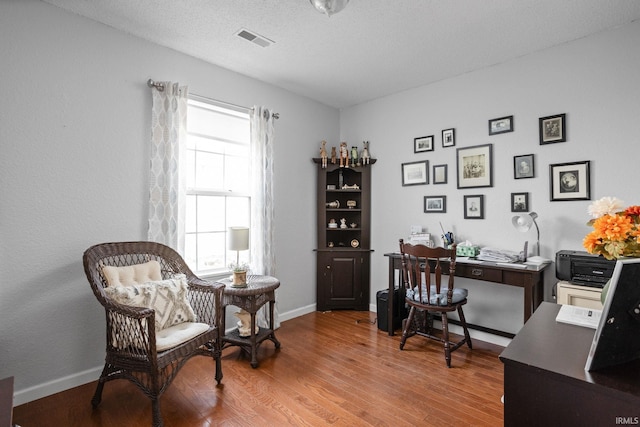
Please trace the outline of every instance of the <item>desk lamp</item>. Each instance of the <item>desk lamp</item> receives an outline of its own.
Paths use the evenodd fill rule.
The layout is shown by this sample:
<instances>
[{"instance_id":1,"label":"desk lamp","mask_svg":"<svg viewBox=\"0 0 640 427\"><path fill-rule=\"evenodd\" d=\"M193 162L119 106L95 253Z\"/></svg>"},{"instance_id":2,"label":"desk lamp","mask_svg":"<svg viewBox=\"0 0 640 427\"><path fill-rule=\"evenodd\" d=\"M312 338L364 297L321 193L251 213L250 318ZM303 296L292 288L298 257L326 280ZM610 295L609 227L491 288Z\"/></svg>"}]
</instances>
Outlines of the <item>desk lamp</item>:
<instances>
[{"instance_id":1,"label":"desk lamp","mask_svg":"<svg viewBox=\"0 0 640 427\"><path fill-rule=\"evenodd\" d=\"M240 267L239 258L239 252L249 249L249 227L230 227L228 234L229 238L228 243L228 249L237 252L237 257L235 266L238 268Z\"/></svg>"},{"instance_id":2,"label":"desk lamp","mask_svg":"<svg viewBox=\"0 0 640 427\"><path fill-rule=\"evenodd\" d=\"M540 238L540 234L536 219L539 215L535 212L531 212L526 214L515 215L512 219L512 224L518 231L522 232L526 232L530 229L532 225L535 225L537 232L536 256L540 256L540 243L539 245ZM526 260L527 253L525 253L524 255Z\"/></svg>"}]
</instances>

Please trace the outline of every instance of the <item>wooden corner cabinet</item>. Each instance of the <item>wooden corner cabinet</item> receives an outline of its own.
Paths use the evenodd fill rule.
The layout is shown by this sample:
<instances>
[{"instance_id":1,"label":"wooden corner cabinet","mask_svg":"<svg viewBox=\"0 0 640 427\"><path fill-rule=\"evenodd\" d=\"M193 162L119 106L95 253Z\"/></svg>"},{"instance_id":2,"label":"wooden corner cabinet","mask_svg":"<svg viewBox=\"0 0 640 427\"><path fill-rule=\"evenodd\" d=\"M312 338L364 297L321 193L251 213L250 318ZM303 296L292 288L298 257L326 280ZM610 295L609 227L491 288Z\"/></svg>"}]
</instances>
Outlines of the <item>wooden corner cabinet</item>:
<instances>
[{"instance_id":1,"label":"wooden corner cabinet","mask_svg":"<svg viewBox=\"0 0 640 427\"><path fill-rule=\"evenodd\" d=\"M376 160L371 158L369 165L343 167L329 162L324 168L320 158L314 158L317 169L317 311L324 311L338 309L369 310L370 294L370 254L372 250L370 245L371 169Z\"/></svg>"}]
</instances>

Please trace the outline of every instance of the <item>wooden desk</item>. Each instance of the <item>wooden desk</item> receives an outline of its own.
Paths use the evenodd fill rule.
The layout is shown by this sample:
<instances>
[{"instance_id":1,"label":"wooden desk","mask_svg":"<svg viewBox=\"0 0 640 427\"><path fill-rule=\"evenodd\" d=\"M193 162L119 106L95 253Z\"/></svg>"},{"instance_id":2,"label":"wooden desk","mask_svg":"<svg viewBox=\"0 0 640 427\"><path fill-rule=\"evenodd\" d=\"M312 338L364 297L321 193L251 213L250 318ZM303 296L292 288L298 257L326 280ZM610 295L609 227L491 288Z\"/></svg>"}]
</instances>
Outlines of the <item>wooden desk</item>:
<instances>
[{"instance_id":1,"label":"wooden desk","mask_svg":"<svg viewBox=\"0 0 640 427\"><path fill-rule=\"evenodd\" d=\"M226 306L233 305L242 309L249 313L251 317L251 333L249 337L241 337L237 328L223 336L223 348L230 346L238 346L251 355L251 367L258 368L257 348L264 340L268 339L272 341L276 348L280 348L280 343L275 336L274 323L275 290L280 286L279 280L271 276L251 275L247 277L247 287L234 287L229 279L219 281L225 285L223 296L222 331L225 332ZM269 305L269 328L260 328L258 334L255 333L256 319L256 313L267 301Z\"/></svg>"},{"instance_id":2,"label":"wooden desk","mask_svg":"<svg viewBox=\"0 0 640 427\"><path fill-rule=\"evenodd\" d=\"M640 360L593 372L586 372L584 368L595 330L588 328L559 323L554 320L561 305L544 302L499 357L504 364L504 426L612 426L624 424L638 424L640 419Z\"/></svg>"},{"instance_id":3,"label":"wooden desk","mask_svg":"<svg viewBox=\"0 0 640 427\"><path fill-rule=\"evenodd\" d=\"M511 267L506 265L489 262L471 263L460 260L456 262L455 276L491 282L524 288L524 322L528 320L535 309L539 306L543 299L544 285L544 271L550 264L543 265L538 268L531 266L524 268ZM393 291L395 287L395 270L401 270L401 257L399 252L383 254L389 258L389 279L388 287L389 291L388 302L388 327L389 335L394 335L392 310L393 306ZM514 334L504 332L468 323L469 328L480 330L512 338ZM443 270L448 271L448 261L442 264Z\"/></svg>"}]
</instances>

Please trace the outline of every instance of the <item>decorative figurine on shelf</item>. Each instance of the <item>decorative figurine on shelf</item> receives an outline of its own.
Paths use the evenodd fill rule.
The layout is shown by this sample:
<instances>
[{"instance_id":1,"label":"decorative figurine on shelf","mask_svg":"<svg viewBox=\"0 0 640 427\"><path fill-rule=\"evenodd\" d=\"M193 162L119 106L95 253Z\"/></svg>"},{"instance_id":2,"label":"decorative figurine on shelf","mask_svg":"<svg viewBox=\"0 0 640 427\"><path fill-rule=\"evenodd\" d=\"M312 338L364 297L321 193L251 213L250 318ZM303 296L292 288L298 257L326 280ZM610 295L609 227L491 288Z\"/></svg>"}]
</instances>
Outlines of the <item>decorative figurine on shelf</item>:
<instances>
[{"instance_id":1,"label":"decorative figurine on shelf","mask_svg":"<svg viewBox=\"0 0 640 427\"><path fill-rule=\"evenodd\" d=\"M358 150L356 146L352 146L351 151L351 166L354 167L357 165L355 164L359 165L358 156Z\"/></svg>"},{"instance_id":2,"label":"decorative figurine on shelf","mask_svg":"<svg viewBox=\"0 0 640 427\"><path fill-rule=\"evenodd\" d=\"M331 150L331 162L332 164L336 164L337 160L337 156L336 147L332 147Z\"/></svg>"},{"instance_id":3,"label":"decorative figurine on shelf","mask_svg":"<svg viewBox=\"0 0 640 427\"><path fill-rule=\"evenodd\" d=\"M347 199L346 204L349 209L354 209L357 205L357 204L356 200L348 200Z\"/></svg>"},{"instance_id":4,"label":"decorative figurine on shelf","mask_svg":"<svg viewBox=\"0 0 640 427\"><path fill-rule=\"evenodd\" d=\"M356 228L357 226L358 225L354 222L353 221L350 225L351 228Z\"/></svg>"},{"instance_id":5,"label":"decorative figurine on shelf","mask_svg":"<svg viewBox=\"0 0 640 427\"><path fill-rule=\"evenodd\" d=\"M342 185L341 189L346 190L352 189L353 190L358 190L361 188L357 185L359 184L347 185L349 184L346 184Z\"/></svg>"},{"instance_id":6,"label":"decorative figurine on shelf","mask_svg":"<svg viewBox=\"0 0 640 427\"><path fill-rule=\"evenodd\" d=\"M339 200L337 200L330 202L326 203L326 207L334 209L336 209L340 207L340 203Z\"/></svg>"},{"instance_id":7,"label":"decorative figurine on shelf","mask_svg":"<svg viewBox=\"0 0 640 427\"><path fill-rule=\"evenodd\" d=\"M327 157L326 142L324 139L321 143L320 155L321 159L322 168L326 168L327 166Z\"/></svg>"},{"instance_id":8,"label":"decorative figurine on shelf","mask_svg":"<svg viewBox=\"0 0 640 427\"><path fill-rule=\"evenodd\" d=\"M328 228L337 228L337 224L335 219L331 218L328 224Z\"/></svg>"},{"instance_id":9,"label":"decorative figurine on shelf","mask_svg":"<svg viewBox=\"0 0 640 427\"><path fill-rule=\"evenodd\" d=\"M362 165L369 165L370 163L369 145L369 141L363 141L363 145L364 147L362 151L361 157Z\"/></svg>"},{"instance_id":10,"label":"decorative figurine on shelf","mask_svg":"<svg viewBox=\"0 0 640 427\"><path fill-rule=\"evenodd\" d=\"M346 142L341 142L340 145L340 167L349 167L349 153Z\"/></svg>"},{"instance_id":11,"label":"decorative figurine on shelf","mask_svg":"<svg viewBox=\"0 0 640 427\"><path fill-rule=\"evenodd\" d=\"M251 336L251 317L250 313L244 310L241 310L233 314L240 320L237 323L239 337L247 337ZM259 330L258 325L255 325L255 334L258 334Z\"/></svg>"},{"instance_id":12,"label":"decorative figurine on shelf","mask_svg":"<svg viewBox=\"0 0 640 427\"><path fill-rule=\"evenodd\" d=\"M340 228L343 229L349 228L348 227L346 223L346 218L341 218L340 221L341 225L340 223Z\"/></svg>"}]
</instances>

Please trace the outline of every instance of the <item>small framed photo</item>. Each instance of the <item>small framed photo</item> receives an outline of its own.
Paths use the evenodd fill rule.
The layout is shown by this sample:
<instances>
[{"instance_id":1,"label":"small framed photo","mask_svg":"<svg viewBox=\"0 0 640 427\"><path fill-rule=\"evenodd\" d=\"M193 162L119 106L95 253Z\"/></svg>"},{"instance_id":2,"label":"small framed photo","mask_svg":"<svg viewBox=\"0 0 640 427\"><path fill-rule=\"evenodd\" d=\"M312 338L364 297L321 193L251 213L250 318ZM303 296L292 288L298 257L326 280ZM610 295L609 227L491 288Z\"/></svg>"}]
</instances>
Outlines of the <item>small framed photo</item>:
<instances>
[{"instance_id":1,"label":"small framed photo","mask_svg":"<svg viewBox=\"0 0 640 427\"><path fill-rule=\"evenodd\" d=\"M446 213L446 196L424 196L424 213Z\"/></svg>"},{"instance_id":2,"label":"small framed photo","mask_svg":"<svg viewBox=\"0 0 640 427\"><path fill-rule=\"evenodd\" d=\"M464 219L484 219L484 195L464 195Z\"/></svg>"},{"instance_id":3,"label":"small framed photo","mask_svg":"<svg viewBox=\"0 0 640 427\"><path fill-rule=\"evenodd\" d=\"M526 155L522 155L514 156L514 179L534 178L534 154L528 154Z\"/></svg>"},{"instance_id":4,"label":"small framed photo","mask_svg":"<svg viewBox=\"0 0 640 427\"><path fill-rule=\"evenodd\" d=\"M428 184L429 178L428 169L428 161L417 161L419 162L402 163L402 186L419 185Z\"/></svg>"},{"instance_id":5,"label":"small framed photo","mask_svg":"<svg viewBox=\"0 0 640 427\"><path fill-rule=\"evenodd\" d=\"M447 182L447 168L448 168L446 164L441 164L443 165L434 165L433 168L433 184L446 184Z\"/></svg>"},{"instance_id":6,"label":"small framed photo","mask_svg":"<svg viewBox=\"0 0 640 427\"><path fill-rule=\"evenodd\" d=\"M498 118L489 120L488 125L489 131L489 135L501 134L502 133L513 132L514 128L514 121L513 116L505 116L507 117Z\"/></svg>"},{"instance_id":7,"label":"small framed photo","mask_svg":"<svg viewBox=\"0 0 640 427\"><path fill-rule=\"evenodd\" d=\"M561 114L557 115L539 118L539 131L540 145L551 144L549 143L566 142L566 114Z\"/></svg>"},{"instance_id":8,"label":"small framed photo","mask_svg":"<svg viewBox=\"0 0 640 427\"><path fill-rule=\"evenodd\" d=\"M452 129L448 129L442 130L442 147L448 147L455 146L455 128L450 128Z\"/></svg>"},{"instance_id":9,"label":"small framed photo","mask_svg":"<svg viewBox=\"0 0 640 427\"><path fill-rule=\"evenodd\" d=\"M457 149L457 189L465 188L488 187L492 187L492 144L482 145Z\"/></svg>"},{"instance_id":10,"label":"small framed photo","mask_svg":"<svg viewBox=\"0 0 640 427\"><path fill-rule=\"evenodd\" d=\"M529 204L528 193L511 193L511 212L529 212Z\"/></svg>"},{"instance_id":11,"label":"small framed photo","mask_svg":"<svg viewBox=\"0 0 640 427\"><path fill-rule=\"evenodd\" d=\"M553 164L549 165L550 171L550 201L590 200L590 161L581 161L580 162Z\"/></svg>"},{"instance_id":12,"label":"small framed photo","mask_svg":"<svg viewBox=\"0 0 640 427\"><path fill-rule=\"evenodd\" d=\"M430 136L421 137L417 138L414 138L414 152L416 153L430 151L434 151L434 143L433 145L434 136L432 135Z\"/></svg>"}]
</instances>

